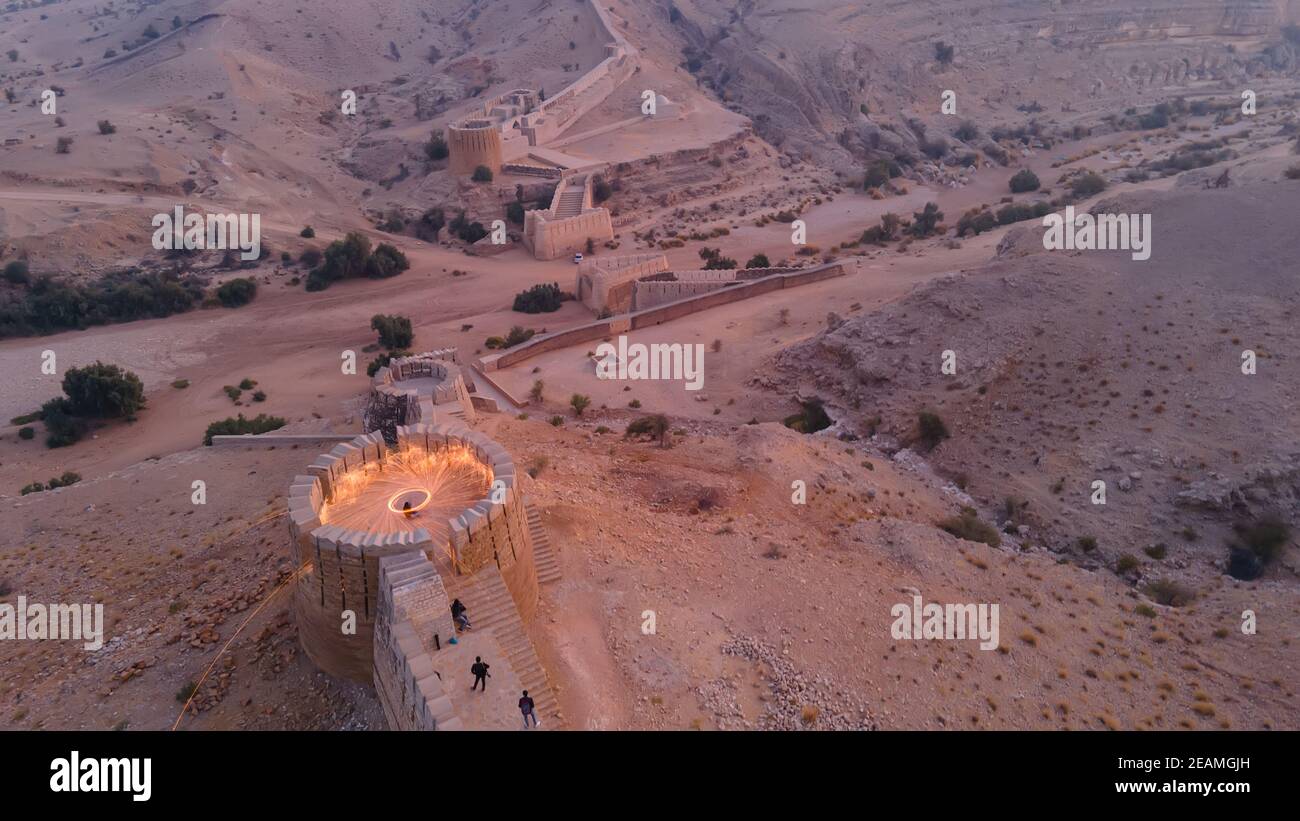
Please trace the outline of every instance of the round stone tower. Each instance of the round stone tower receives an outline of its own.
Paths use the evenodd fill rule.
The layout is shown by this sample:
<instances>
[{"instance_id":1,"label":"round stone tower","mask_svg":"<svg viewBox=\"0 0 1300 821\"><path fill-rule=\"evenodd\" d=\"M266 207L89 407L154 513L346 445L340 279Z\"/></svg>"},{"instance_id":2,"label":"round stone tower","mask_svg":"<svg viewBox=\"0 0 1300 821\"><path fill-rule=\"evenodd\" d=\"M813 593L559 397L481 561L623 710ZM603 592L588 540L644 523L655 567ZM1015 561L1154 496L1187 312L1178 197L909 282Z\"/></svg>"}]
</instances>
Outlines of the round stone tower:
<instances>
[{"instance_id":1,"label":"round stone tower","mask_svg":"<svg viewBox=\"0 0 1300 821\"><path fill-rule=\"evenodd\" d=\"M488 119L469 119L447 128L447 142L449 147L450 167L453 173L467 175L471 175L478 166L485 166L495 175L500 172L503 156L502 141L499 127Z\"/></svg>"}]
</instances>

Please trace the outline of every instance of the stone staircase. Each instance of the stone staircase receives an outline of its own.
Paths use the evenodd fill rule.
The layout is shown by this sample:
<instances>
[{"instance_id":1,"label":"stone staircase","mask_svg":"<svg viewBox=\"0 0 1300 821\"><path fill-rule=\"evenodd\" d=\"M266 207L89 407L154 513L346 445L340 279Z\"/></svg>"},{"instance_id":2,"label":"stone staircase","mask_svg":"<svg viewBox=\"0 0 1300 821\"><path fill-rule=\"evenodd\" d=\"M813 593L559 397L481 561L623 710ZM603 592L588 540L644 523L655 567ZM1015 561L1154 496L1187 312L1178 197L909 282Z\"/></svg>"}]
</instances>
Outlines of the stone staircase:
<instances>
[{"instance_id":1,"label":"stone staircase","mask_svg":"<svg viewBox=\"0 0 1300 821\"><path fill-rule=\"evenodd\" d=\"M584 196L583 188L571 186L561 193L555 212L554 217L558 219L568 218L577 216L581 213Z\"/></svg>"},{"instance_id":2,"label":"stone staircase","mask_svg":"<svg viewBox=\"0 0 1300 821\"><path fill-rule=\"evenodd\" d=\"M531 499L525 499L525 507L530 535L533 546L534 560L539 584L546 584L558 581L561 577L560 567L550 543L549 537L541 519L540 513Z\"/></svg>"},{"instance_id":3,"label":"stone staircase","mask_svg":"<svg viewBox=\"0 0 1300 821\"><path fill-rule=\"evenodd\" d=\"M498 570L491 564L469 576L445 575L444 582L449 598L459 598L467 607L473 633L490 630L524 689L528 690L535 703L535 711L541 722L541 729L555 729L563 725L563 717L548 678L525 631L516 606Z\"/></svg>"}]
</instances>

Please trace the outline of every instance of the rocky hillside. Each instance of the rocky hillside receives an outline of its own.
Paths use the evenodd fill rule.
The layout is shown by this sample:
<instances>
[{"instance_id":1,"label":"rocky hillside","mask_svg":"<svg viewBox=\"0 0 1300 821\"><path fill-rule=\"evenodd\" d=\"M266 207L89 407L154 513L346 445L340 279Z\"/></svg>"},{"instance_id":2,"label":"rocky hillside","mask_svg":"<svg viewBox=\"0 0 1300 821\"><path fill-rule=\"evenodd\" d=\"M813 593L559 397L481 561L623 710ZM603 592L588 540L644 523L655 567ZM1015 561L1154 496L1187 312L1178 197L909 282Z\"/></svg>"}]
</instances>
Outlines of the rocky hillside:
<instances>
[{"instance_id":1,"label":"rocky hillside","mask_svg":"<svg viewBox=\"0 0 1300 821\"><path fill-rule=\"evenodd\" d=\"M1222 192L1191 191L1126 197L1100 203L1095 211L1153 213L1152 259L1134 262L1126 252L1045 252L1039 228L1022 228L1003 243L1001 257L986 266L934 282L876 313L852 318L779 355L783 387L824 398L845 433L875 437L887 447L929 450L930 461L1010 525L1028 527L1043 544L1094 564L1110 564L1150 549L1198 572L1217 573L1225 567L1230 526L1275 517L1291 522L1300 518L1300 457L1297 378L1295 319L1300 290L1292 273L1300 242L1285 224L1300 201L1300 189L1276 183ZM920 442L919 413L936 413L950 435ZM1093 481L1107 483L1106 505L1092 504ZM1258 372L1242 374L1242 353L1255 351ZM956 374L940 372L945 350L956 355Z\"/></svg>"},{"instance_id":2,"label":"rocky hillside","mask_svg":"<svg viewBox=\"0 0 1300 821\"><path fill-rule=\"evenodd\" d=\"M1024 122L1029 114L1067 121L1086 113L1101 116L1180 94L1236 92L1248 77L1254 85L1297 75L1300 32L1284 28L1300 20L1297 4L1254 0L1228 0L1191 4L1170 0L1150 0L1137 8L1122 0L1053 3L1025 0L899 2L814 0L795 7L767 0L746 0L737 4L715 0L664 0L660 26L669 27L683 51L682 64L705 85L754 119L762 136L794 152L840 168L855 168L872 149L915 148L915 136L905 122L916 117L949 132L967 116L984 124ZM958 117L939 117L940 94L947 88L957 93Z\"/></svg>"}]
</instances>

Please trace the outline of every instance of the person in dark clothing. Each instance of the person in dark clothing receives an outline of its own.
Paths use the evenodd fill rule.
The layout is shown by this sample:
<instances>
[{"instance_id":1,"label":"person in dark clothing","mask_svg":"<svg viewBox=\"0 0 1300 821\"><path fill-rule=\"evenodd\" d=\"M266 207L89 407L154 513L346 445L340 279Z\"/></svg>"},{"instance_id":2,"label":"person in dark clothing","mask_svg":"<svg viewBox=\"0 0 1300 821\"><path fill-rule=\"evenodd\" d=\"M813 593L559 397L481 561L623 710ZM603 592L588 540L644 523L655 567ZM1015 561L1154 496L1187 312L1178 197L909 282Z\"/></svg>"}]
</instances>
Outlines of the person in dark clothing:
<instances>
[{"instance_id":1,"label":"person in dark clothing","mask_svg":"<svg viewBox=\"0 0 1300 821\"><path fill-rule=\"evenodd\" d=\"M458 598L451 603L451 611L454 622L459 629L463 630L467 630L471 627L470 622L467 616L467 609Z\"/></svg>"},{"instance_id":2,"label":"person in dark clothing","mask_svg":"<svg viewBox=\"0 0 1300 821\"><path fill-rule=\"evenodd\" d=\"M490 665L481 661L481 657L476 656L475 664L471 666L470 670L476 678L471 688L471 691L478 687L479 683L482 682L482 692L486 691L486 678L490 677L489 669Z\"/></svg>"},{"instance_id":3,"label":"person in dark clothing","mask_svg":"<svg viewBox=\"0 0 1300 821\"><path fill-rule=\"evenodd\" d=\"M524 728L527 729L529 725L529 719L532 719L534 728L538 726L538 722L534 712L534 703L527 690L524 690L518 704L523 716Z\"/></svg>"}]
</instances>

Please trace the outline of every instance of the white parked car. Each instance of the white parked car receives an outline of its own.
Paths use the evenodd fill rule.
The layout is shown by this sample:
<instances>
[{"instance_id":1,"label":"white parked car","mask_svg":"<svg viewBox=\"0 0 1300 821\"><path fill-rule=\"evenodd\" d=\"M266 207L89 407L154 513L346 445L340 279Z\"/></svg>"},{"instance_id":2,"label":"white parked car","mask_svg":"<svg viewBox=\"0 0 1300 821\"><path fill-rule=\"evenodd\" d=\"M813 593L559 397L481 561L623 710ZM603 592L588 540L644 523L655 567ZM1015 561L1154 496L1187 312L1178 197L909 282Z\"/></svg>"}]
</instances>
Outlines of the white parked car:
<instances>
[{"instance_id":1,"label":"white parked car","mask_svg":"<svg viewBox=\"0 0 1300 821\"><path fill-rule=\"evenodd\" d=\"M575 253L573 259L574 264L580 264L583 259L583 253Z\"/></svg>"}]
</instances>

